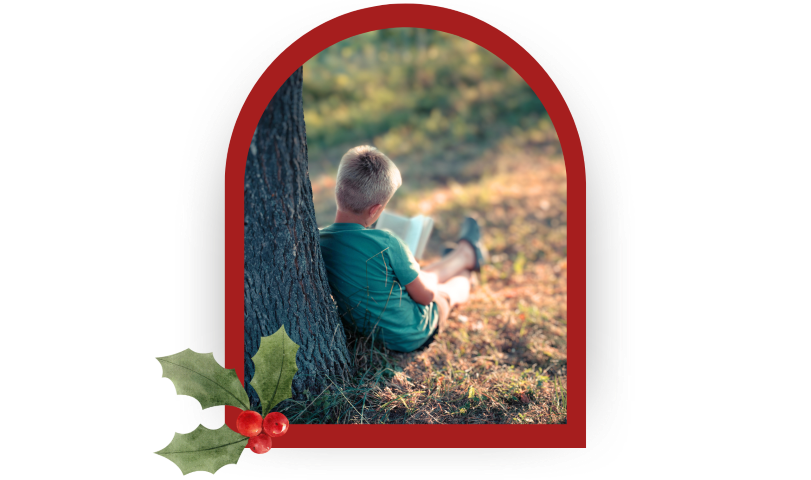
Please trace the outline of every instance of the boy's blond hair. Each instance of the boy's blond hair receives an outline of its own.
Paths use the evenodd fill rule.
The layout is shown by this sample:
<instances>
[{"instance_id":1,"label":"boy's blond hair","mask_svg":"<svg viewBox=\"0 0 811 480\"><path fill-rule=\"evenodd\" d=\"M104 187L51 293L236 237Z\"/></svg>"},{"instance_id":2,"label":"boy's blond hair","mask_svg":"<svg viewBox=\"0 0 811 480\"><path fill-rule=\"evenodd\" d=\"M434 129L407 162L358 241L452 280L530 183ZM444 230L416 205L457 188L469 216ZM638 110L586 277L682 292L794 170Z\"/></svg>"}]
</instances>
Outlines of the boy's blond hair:
<instances>
[{"instance_id":1,"label":"boy's blond hair","mask_svg":"<svg viewBox=\"0 0 811 480\"><path fill-rule=\"evenodd\" d=\"M367 208L379 204L385 206L402 183L401 175L398 169L388 157L374 147L367 145L352 148L342 157L338 169L336 185L336 201L339 209L357 214L363 214Z\"/></svg>"}]
</instances>

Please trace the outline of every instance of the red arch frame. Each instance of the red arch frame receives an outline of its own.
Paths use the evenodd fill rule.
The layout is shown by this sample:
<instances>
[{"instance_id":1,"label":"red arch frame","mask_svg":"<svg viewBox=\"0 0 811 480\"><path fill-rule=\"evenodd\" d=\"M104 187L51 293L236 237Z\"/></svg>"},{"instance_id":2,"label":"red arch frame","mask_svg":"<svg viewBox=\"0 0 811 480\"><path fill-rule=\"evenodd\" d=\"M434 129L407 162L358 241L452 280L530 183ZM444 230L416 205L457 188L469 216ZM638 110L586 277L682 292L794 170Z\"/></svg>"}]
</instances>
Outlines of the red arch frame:
<instances>
[{"instance_id":1,"label":"red arch frame","mask_svg":"<svg viewBox=\"0 0 811 480\"><path fill-rule=\"evenodd\" d=\"M295 69L324 49L344 39L373 30L403 27L433 29L460 36L485 48L510 65L536 93L552 119L561 143L567 172L568 330L567 338L568 404L567 425L297 425L284 436L274 440L274 447L548 447L586 447L585 359L585 286L585 171L582 148L573 118L560 92L542 67L516 42L489 24L463 13L440 7L411 4L395 4L367 8L342 15L319 26L298 39L276 58L258 80L244 103L236 122L227 154L225 197L225 367L234 369L244 383L244 178L246 161L253 132L264 110L276 91ZM239 409L226 407L226 423L233 429Z\"/></svg>"}]
</instances>

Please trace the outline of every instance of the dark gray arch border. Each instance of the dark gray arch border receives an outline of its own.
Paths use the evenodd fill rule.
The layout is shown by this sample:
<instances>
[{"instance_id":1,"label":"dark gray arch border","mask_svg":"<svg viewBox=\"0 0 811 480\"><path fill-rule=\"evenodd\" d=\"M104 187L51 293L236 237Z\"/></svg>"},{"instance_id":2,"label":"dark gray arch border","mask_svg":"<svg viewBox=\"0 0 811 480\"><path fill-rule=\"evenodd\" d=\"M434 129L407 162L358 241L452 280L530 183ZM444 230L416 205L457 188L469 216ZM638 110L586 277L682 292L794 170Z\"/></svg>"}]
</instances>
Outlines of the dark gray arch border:
<instances>
[{"instance_id":1,"label":"dark gray arch border","mask_svg":"<svg viewBox=\"0 0 811 480\"><path fill-rule=\"evenodd\" d=\"M523 45L553 78L569 106L582 141L586 166L587 200L587 401L588 447L575 449L275 449L265 455L243 454L239 465L265 470L315 472L380 472L449 473L498 472L546 470L570 465L592 457L608 443L620 421L620 401L627 399L628 363L628 292L628 206L617 152L605 117L584 82L564 60L541 41L510 23L470 10L454 7L446 7L472 15L498 28ZM184 201L184 221L181 225L181 305L182 347L202 352L212 352L219 363L224 365L224 273L224 186L225 158L233 126L250 89L271 61L294 40L321 23L344 13L366 7L353 7L314 18L284 32L257 50L228 81L210 109L195 146ZM224 424L223 408L201 411L196 401L189 399L192 423L218 428Z\"/></svg>"}]
</instances>

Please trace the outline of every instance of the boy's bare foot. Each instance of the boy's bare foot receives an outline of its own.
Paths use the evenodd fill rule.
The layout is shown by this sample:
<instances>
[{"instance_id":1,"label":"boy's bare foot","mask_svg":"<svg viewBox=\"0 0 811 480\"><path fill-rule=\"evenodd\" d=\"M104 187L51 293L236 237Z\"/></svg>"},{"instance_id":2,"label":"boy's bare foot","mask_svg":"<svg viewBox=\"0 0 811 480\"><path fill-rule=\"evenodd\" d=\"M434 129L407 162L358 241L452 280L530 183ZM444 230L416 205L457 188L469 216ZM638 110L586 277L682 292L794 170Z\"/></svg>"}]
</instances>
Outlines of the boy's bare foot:
<instances>
[{"instance_id":1,"label":"boy's bare foot","mask_svg":"<svg viewBox=\"0 0 811 480\"><path fill-rule=\"evenodd\" d=\"M476 272L480 271L481 265L487 262L489 256L487 251L481 242L479 225L473 218L467 217L464 221L461 228L459 240L454 246L446 247L442 253L442 258L460 249L460 246L465 246L463 249L467 258L472 252L473 263L468 263L468 269Z\"/></svg>"},{"instance_id":2,"label":"boy's bare foot","mask_svg":"<svg viewBox=\"0 0 811 480\"><path fill-rule=\"evenodd\" d=\"M471 270L478 272L483 264L487 261L488 254L481 241L480 229L477 221L470 217L466 217L460 229L460 238L459 243L461 244L463 239L472 247L474 254L474 263Z\"/></svg>"},{"instance_id":3,"label":"boy's bare foot","mask_svg":"<svg viewBox=\"0 0 811 480\"><path fill-rule=\"evenodd\" d=\"M459 254L463 256L465 260L465 268L468 270L473 270L476 266L476 254L475 250L473 246L469 241L463 239L460 240L455 249Z\"/></svg>"}]
</instances>

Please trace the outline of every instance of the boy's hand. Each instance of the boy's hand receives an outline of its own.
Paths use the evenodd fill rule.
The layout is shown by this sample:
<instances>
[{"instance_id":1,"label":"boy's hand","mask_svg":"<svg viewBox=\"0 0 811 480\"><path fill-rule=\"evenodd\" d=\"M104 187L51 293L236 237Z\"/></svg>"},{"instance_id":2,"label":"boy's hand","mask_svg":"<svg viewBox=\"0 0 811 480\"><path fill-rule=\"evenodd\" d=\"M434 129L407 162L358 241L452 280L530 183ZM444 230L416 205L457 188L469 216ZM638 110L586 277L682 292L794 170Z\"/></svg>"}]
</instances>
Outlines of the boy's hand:
<instances>
[{"instance_id":1,"label":"boy's hand","mask_svg":"<svg viewBox=\"0 0 811 480\"><path fill-rule=\"evenodd\" d=\"M424 305L428 305L435 299L438 283L437 274L421 271L416 279L405 286L408 293L415 302Z\"/></svg>"}]
</instances>

